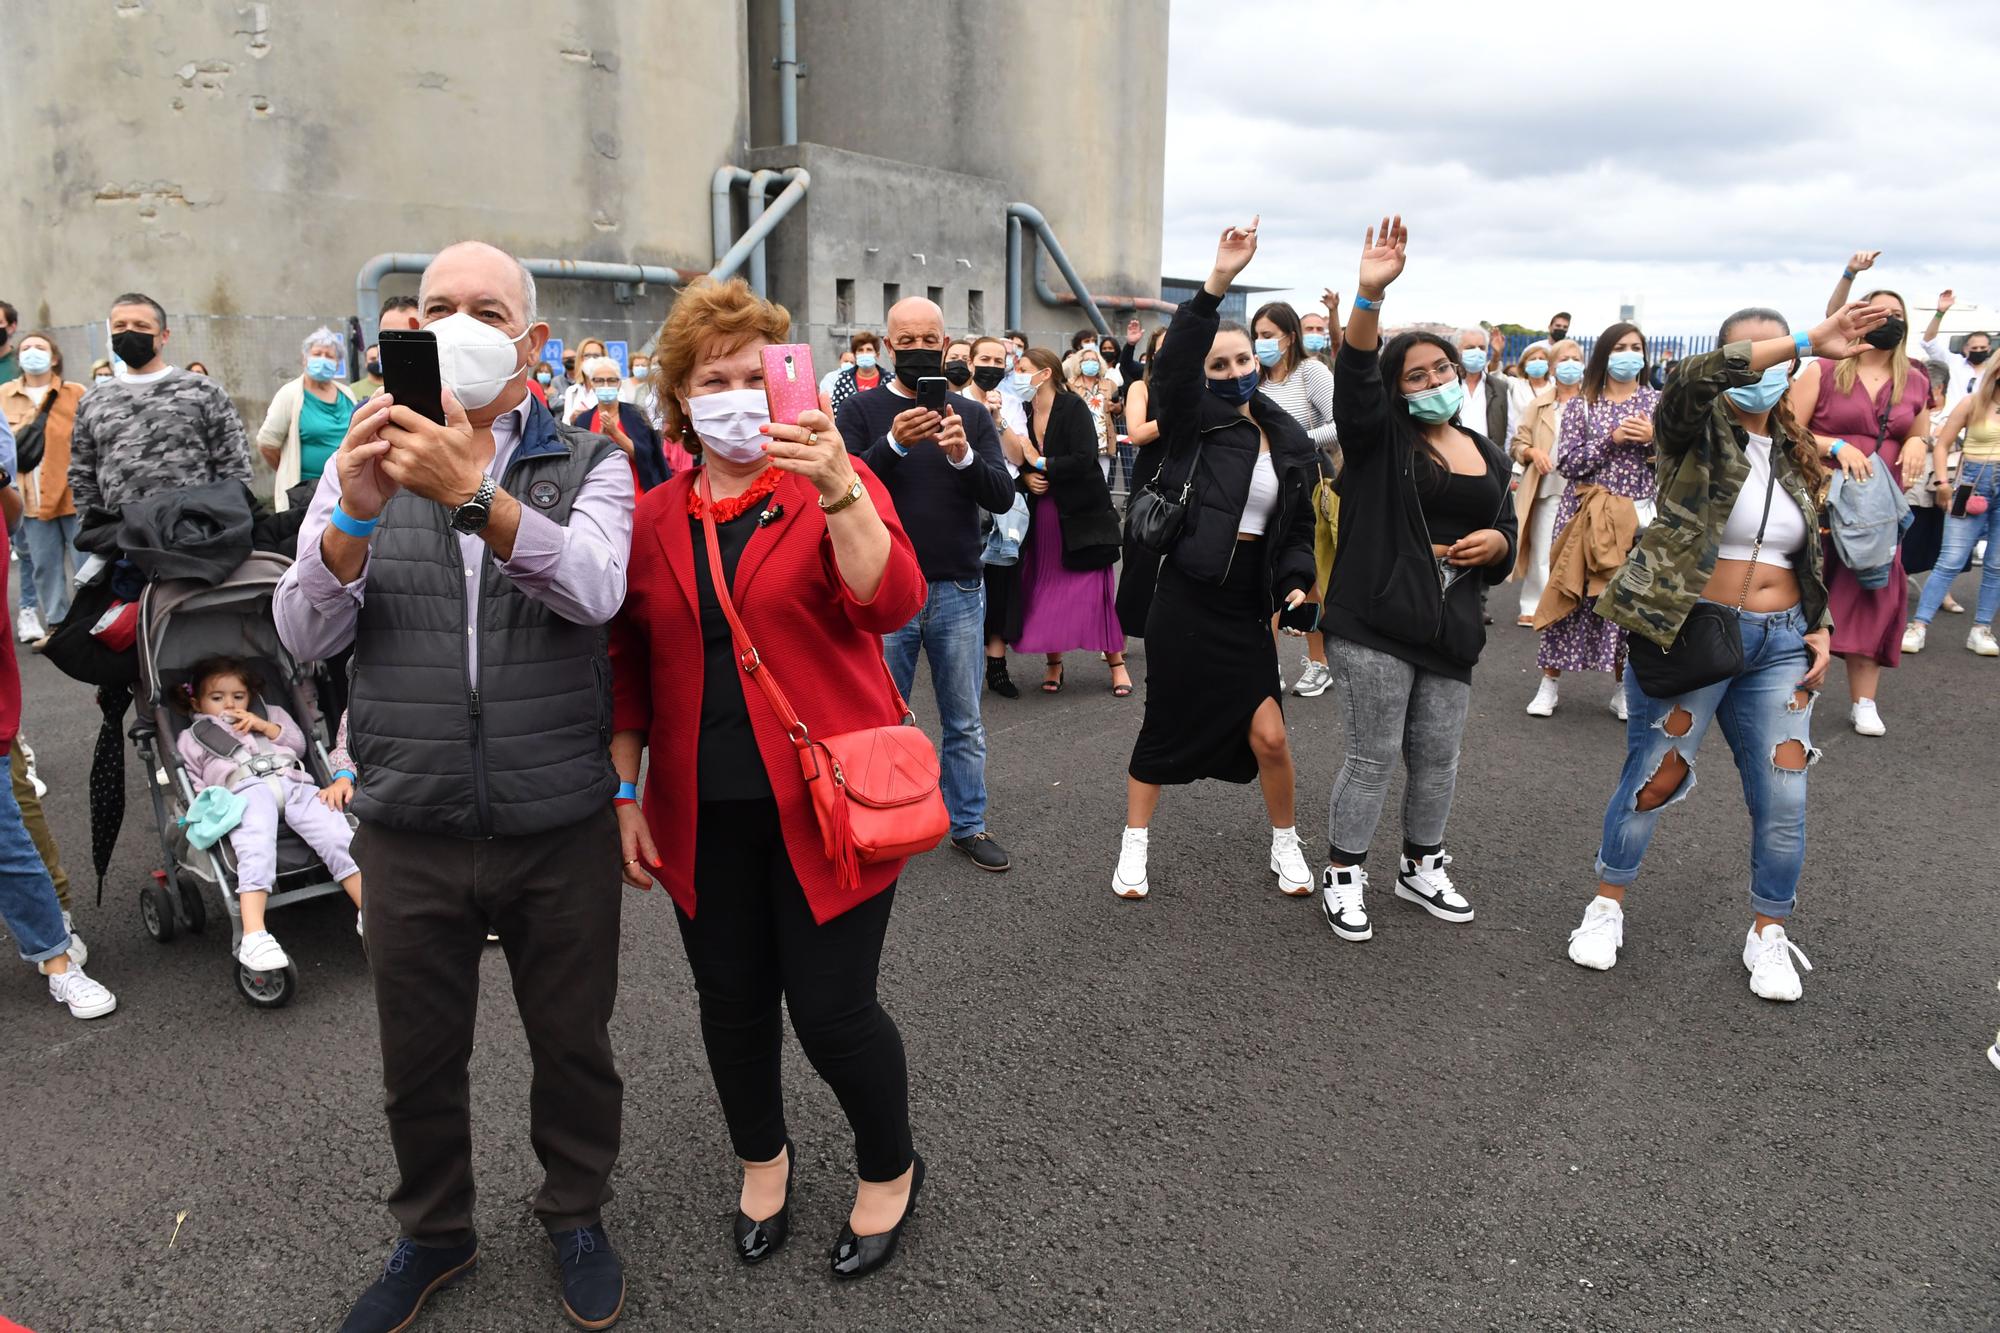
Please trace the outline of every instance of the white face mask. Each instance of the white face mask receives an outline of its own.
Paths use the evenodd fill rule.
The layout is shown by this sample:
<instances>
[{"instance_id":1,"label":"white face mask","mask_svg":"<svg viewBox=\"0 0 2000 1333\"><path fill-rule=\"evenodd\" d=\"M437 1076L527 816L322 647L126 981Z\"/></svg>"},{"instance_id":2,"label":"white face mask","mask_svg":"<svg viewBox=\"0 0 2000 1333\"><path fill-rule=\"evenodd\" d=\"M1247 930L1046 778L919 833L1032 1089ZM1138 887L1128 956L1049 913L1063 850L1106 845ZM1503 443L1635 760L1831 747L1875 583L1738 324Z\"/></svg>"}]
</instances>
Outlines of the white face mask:
<instances>
[{"instance_id":1,"label":"white face mask","mask_svg":"<svg viewBox=\"0 0 2000 1333\"><path fill-rule=\"evenodd\" d=\"M527 369L515 350L529 330L510 338L504 331L461 311L424 326L437 338L441 379L467 411L477 411L497 399L508 382Z\"/></svg>"},{"instance_id":2,"label":"white face mask","mask_svg":"<svg viewBox=\"0 0 2000 1333\"><path fill-rule=\"evenodd\" d=\"M704 448L733 463L745 465L764 457L765 437L759 429L770 422L767 394L761 389L723 391L687 398L689 419Z\"/></svg>"}]
</instances>

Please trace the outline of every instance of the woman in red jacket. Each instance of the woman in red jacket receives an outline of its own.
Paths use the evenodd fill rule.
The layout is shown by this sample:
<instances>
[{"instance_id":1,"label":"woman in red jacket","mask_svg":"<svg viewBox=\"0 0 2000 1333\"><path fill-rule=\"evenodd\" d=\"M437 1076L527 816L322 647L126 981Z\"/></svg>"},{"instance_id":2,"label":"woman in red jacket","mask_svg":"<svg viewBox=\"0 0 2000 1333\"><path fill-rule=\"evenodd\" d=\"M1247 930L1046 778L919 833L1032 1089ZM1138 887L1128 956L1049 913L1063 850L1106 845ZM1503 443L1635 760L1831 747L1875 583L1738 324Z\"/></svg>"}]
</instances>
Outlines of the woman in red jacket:
<instances>
[{"instance_id":1,"label":"woman in red jacket","mask_svg":"<svg viewBox=\"0 0 2000 1333\"><path fill-rule=\"evenodd\" d=\"M880 639L922 608L927 584L885 489L846 449L824 412L805 411L796 427L769 421L759 351L788 337L788 312L753 295L745 283L696 281L681 293L659 337L654 373L669 435L701 451L702 465L643 495L636 510L626 603L611 628L615 705L613 759L622 780L619 809L627 881L648 889L656 877L671 894L697 990L706 1052L744 1176L733 1241L742 1261L759 1263L787 1239L792 1162L780 1084L781 996L807 1057L837 1095L853 1129L860 1181L854 1206L831 1256L834 1275L855 1278L887 1262L916 1203L925 1165L912 1150L902 1038L876 999L877 970L901 861L863 865L858 886L845 890L823 850L820 828L791 742L760 688L748 684L712 586L701 513L712 515L730 596L761 660L814 734L831 735L900 721ZM643 808L632 803L644 748L652 747Z\"/></svg>"}]
</instances>

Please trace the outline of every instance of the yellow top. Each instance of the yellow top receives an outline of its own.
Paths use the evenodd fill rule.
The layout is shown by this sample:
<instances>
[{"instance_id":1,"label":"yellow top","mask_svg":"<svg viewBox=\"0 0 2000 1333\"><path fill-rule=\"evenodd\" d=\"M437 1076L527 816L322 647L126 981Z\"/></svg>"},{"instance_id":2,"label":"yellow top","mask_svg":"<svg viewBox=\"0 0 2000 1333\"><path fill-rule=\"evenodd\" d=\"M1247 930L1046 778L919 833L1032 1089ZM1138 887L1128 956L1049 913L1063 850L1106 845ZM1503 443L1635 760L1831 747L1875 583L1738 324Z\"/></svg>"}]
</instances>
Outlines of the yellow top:
<instances>
[{"instance_id":1,"label":"yellow top","mask_svg":"<svg viewBox=\"0 0 2000 1333\"><path fill-rule=\"evenodd\" d=\"M1969 423L1966 430L1963 459L1976 462L2000 461L2000 414L1987 414L1980 419Z\"/></svg>"}]
</instances>

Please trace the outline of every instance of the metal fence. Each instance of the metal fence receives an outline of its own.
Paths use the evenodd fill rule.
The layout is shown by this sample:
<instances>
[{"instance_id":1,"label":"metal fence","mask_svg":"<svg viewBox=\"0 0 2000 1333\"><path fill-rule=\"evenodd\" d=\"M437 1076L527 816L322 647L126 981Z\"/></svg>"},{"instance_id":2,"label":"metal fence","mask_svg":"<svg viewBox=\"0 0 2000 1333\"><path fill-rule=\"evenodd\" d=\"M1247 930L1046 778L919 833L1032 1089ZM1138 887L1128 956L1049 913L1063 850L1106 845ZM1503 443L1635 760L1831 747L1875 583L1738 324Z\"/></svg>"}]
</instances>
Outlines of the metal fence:
<instances>
[{"instance_id":1,"label":"metal fence","mask_svg":"<svg viewBox=\"0 0 2000 1333\"><path fill-rule=\"evenodd\" d=\"M1670 335L1645 339L1648 364L1660 362L1669 352L1676 359L1712 350L1717 343L1713 335ZM1503 364L1511 366L1519 361L1527 348L1537 342L1547 341L1546 335L1532 334L1506 334ZM1598 336L1591 335L1576 338L1587 356L1592 352Z\"/></svg>"}]
</instances>

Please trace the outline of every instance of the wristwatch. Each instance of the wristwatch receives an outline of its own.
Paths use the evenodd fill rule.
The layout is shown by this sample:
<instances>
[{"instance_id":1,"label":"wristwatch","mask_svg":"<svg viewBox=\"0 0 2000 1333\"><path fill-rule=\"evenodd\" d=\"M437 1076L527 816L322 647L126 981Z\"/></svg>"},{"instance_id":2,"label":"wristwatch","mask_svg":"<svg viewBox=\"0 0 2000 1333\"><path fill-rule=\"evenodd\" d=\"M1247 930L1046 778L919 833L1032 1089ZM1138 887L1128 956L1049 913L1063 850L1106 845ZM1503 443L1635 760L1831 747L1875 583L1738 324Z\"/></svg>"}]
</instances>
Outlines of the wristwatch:
<instances>
[{"instance_id":1,"label":"wristwatch","mask_svg":"<svg viewBox=\"0 0 2000 1333\"><path fill-rule=\"evenodd\" d=\"M471 499L450 511L449 522L452 529L460 534L471 535L481 532L490 520L492 503L498 490L497 482L489 475L482 475L478 488Z\"/></svg>"},{"instance_id":2,"label":"wristwatch","mask_svg":"<svg viewBox=\"0 0 2000 1333\"><path fill-rule=\"evenodd\" d=\"M838 513L859 501L866 493L857 476L841 497L831 502L822 496L817 502L825 515L832 515Z\"/></svg>"}]
</instances>

